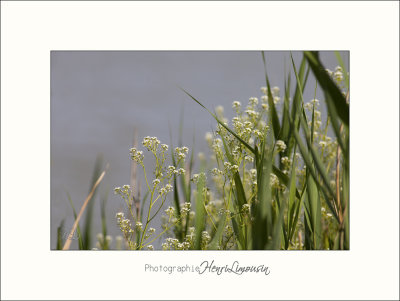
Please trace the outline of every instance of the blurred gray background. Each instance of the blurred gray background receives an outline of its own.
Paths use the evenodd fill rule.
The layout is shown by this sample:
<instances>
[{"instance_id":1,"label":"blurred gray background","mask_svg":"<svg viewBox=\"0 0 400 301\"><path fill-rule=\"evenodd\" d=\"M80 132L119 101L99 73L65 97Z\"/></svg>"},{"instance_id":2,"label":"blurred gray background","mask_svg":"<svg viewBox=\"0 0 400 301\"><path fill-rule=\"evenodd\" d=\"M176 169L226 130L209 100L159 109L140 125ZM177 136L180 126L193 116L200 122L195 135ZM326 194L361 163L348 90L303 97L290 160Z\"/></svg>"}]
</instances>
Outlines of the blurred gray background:
<instances>
[{"instance_id":1,"label":"blurred gray background","mask_svg":"<svg viewBox=\"0 0 400 301\"><path fill-rule=\"evenodd\" d=\"M205 132L215 129L215 123L209 114L182 92L179 87L183 87L210 109L220 105L224 106L226 116L231 119L234 115L230 105L235 99L246 105L249 97L261 97L260 87L266 86L261 52L257 51L116 51L51 51L51 250L56 248L57 227L64 218L66 231L70 230L74 221L71 207L67 197L68 192L78 212L89 191L96 156L101 154L110 167L98 191L98 196L94 199L93 234L101 232L99 197L107 197L107 211L108 231L113 236L120 234L115 221L115 213L123 207L122 200L113 194L113 187L129 184L131 163L129 153L136 128L140 144L144 136L157 136L162 143L170 144L170 127L174 146L178 145L179 125L182 111L184 116L183 143L191 149L195 138L195 151L207 153L207 146L204 139ZM292 68L289 52L275 51L266 53L267 69L271 85L280 87L283 100L284 79ZM334 52L323 51L319 55L326 68L333 70L338 64ZM303 98L306 102L314 98L315 80L311 72ZM301 64L302 53L294 51L293 57L297 67ZM349 52L340 52L348 71ZM292 96L295 86L295 77L292 71ZM318 89L316 98L323 100L322 92ZM72 249L77 249L77 242L73 241ZM321 111L326 111L321 101Z\"/></svg>"}]
</instances>

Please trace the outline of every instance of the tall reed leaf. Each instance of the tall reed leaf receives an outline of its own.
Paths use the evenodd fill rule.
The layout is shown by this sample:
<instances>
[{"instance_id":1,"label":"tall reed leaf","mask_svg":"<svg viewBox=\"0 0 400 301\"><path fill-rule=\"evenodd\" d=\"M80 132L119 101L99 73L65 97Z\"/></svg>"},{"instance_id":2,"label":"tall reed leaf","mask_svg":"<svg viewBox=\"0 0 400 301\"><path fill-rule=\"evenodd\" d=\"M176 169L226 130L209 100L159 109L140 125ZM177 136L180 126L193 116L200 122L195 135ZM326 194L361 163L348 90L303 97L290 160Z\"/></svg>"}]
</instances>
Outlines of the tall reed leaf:
<instances>
[{"instance_id":1,"label":"tall reed leaf","mask_svg":"<svg viewBox=\"0 0 400 301\"><path fill-rule=\"evenodd\" d=\"M57 229L57 243L56 248L57 250L61 250L64 242L64 220L62 220L58 228Z\"/></svg>"},{"instance_id":2,"label":"tall reed leaf","mask_svg":"<svg viewBox=\"0 0 400 301\"><path fill-rule=\"evenodd\" d=\"M315 76L323 90L331 96L326 100L334 106L338 115L343 122L348 128L349 124L349 107L346 102L345 98L340 90L325 70L325 68L319 59L318 52L305 51L304 54L309 64L312 69Z\"/></svg>"},{"instance_id":3,"label":"tall reed leaf","mask_svg":"<svg viewBox=\"0 0 400 301\"><path fill-rule=\"evenodd\" d=\"M315 167L321 176L323 181L325 185L323 186L319 184L317 185L321 188L326 192L336 201L336 197L330 185L330 182L326 173L326 169L323 165L322 161L320 158L311 142L311 135L308 128L306 119L304 111L298 115L300 115L300 122L304 131L306 135L306 141L308 148L310 152L308 153L301 140L297 132L295 132L295 137L301 151L304 160L312 175L314 179L315 183L319 183L318 179L315 172ZM330 198L328 196L327 202L332 212L335 216L339 221L337 213L333 206L330 202ZM298 84L301 88L301 85L296 68L294 63L293 56L292 59L292 63ZM302 102L304 103L302 92L300 92L300 97ZM315 166L309 157L310 153L314 161Z\"/></svg>"},{"instance_id":4,"label":"tall reed leaf","mask_svg":"<svg viewBox=\"0 0 400 301\"><path fill-rule=\"evenodd\" d=\"M307 178L307 193L308 197L307 199L308 203L308 207L310 210L310 219L311 223L310 227L312 231L311 234L311 241L312 249L319 249L321 242L321 202L319 197L319 193L317 187L313 178L309 175Z\"/></svg>"},{"instance_id":5,"label":"tall reed leaf","mask_svg":"<svg viewBox=\"0 0 400 301\"><path fill-rule=\"evenodd\" d=\"M203 204L204 200L204 193L203 189L205 188L205 178L204 176L200 176L197 185L196 206L195 227L196 225L195 239L195 247L196 251L201 249L202 235L203 230L204 232L205 226L205 209Z\"/></svg>"},{"instance_id":6,"label":"tall reed leaf","mask_svg":"<svg viewBox=\"0 0 400 301\"><path fill-rule=\"evenodd\" d=\"M86 211L84 227L83 228L83 236L84 248L87 249L91 249L92 237L92 224L93 220L94 202L97 193L97 189L95 189L92 197L93 201L88 204L88 207ZM97 179L99 178L103 164L103 160L102 155L98 155L96 158L94 169L92 174L92 178L89 191L90 193L90 190L94 185Z\"/></svg>"},{"instance_id":7,"label":"tall reed leaf","mask_svg":"<svg viewBox=\"0 0 400 301\"><path fill-rule=\"evenodd\" d=\"M274 132L274 136L276 140L280 139L279 137L281 129L279 120L278 116L273 99L273 96L272 96L270 84L267 73L266 62L264 52L262 52L262 57L264 65L265 78L268 91L267 90L268 96L268 104L270 108L269 110L272 123L273 130Z\"/></svg>"},{"instance_id":8,"label":"tall reed leaf","mask_svg":"<svg viewBox=\"0 0 400 301\"><path fill-rule=\"evenodd\" d=\"M84 243L80 227L78 222L76 232L78 239L78 245L80 250L82 250L86 249ZM71 207L73 211L74 219L75 221L77 218L77 214L74 207L72 200L68 192L67 193L67 197L70 203Z\"/></svg>"},{"instance_id":9,"label":"tall reed leaf","mask_svg":"<svg viewBox=\"0 0 400 301\"><path fill-rule=\"evenodd\" d=\"M185 90L183 88L179 88L196 102L213 116L216 121L229 132L237 139L248 149L254 154L255 154L255 151L253 147L252 147L241 138L232 130L228 127L221 121L220 121L218 117L209 110L202 104L190 94Z\"/></svg>"},{"instance_id":10,"label":"tall reed leaf","mask_svg":"<svg viewBox=\"0 0 400 301\"><path fill-rule=\"evenodd\" d=\"M335 51L335 54L338 62L343 71L346 87L348 90L349 88L349 76L344 64L343 60L339 52L337 51Z\"/></svg>"},{"instance_id":11,"label":"tall reed leaf","mask_svg":"<svg viewBox=\"0 0 400 301\"><path fill-rule=\"evenodd\" d=\"M253 249L260 250L265 249L268 243L269 237L272 231L272 206L270 181L270 177L272 169L272 161L273 157L271 149L268 152L264 146L261 156L262 160L259 161L260 166L257 167L258 175L257 181L258 191L258 200L253 207L255 215L252 231L252 237Z\"/></svg>"},{"instance_id":12,"label":"tall reed leaf","mask_svg":"<svg viewBox=\"0 0 400 301\"><path fill-rule=\"evenodd\" d=\"M226 215L224 212L218 223L218 226L213 238L210 243L209 245L209 249L214 250L216 250L218 246L219 246L222 239L223 231L225 227L226 223Z\"/></svg>"}]
</instances>

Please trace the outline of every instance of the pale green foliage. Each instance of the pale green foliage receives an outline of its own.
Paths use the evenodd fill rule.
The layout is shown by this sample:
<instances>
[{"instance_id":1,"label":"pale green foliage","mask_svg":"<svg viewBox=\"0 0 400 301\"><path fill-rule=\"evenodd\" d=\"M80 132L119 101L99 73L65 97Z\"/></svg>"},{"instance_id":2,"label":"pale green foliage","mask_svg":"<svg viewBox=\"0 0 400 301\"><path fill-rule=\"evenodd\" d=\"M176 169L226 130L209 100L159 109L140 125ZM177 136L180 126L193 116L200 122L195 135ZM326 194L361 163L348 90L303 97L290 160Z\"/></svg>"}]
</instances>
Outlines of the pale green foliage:
<instances>
[{"instance_id":1,"label":"pale green foliage","mask_svg":"<svg viewBox=\"0 0 400 301\"><path fill-rule=\"evenodd\" d=\"M126 218L123 212L116 214L117 222L123 235L126 247L130 249L154 249L152 243L158 238L163 238L162 250L188 250L198 248L203 250L212 249L224 250L237 249L250 249L257 245L258 235L266 235L260 248L297 249L330 249L337 248L338 234L343 224L339 225L335 217L339 211L332 198L327 192L336 191L336 176L338 143L336 137L329 137L330 117L323 119L319 109L320 101L316 99L301 104L297 116L304 113L305 123L311 135L310 148L315 149L329 181L329 190L325 187L318 169L308 167L304 158L313 163L316 154L309 158L303 157L293 146L300 142L292 137L279 139L272 130L271 113L275 114L275 105L279 105L286 95L281 95L279 87L273 87L269 92L268 87L261 87L261 97L250 97L246 105L236 100L231 104L235 116L229 121L224 115L224 107L216 106L214 117L219 121L214 133L209 132L204 135L210 150L209 161L203 153L198 156L206 168L198 173L192 174L190 169L184 163L189 151L187 147L176 147L171 153L175 164L166 166L166 155L169 147L154 137L145 137L142 144L154 157L155 165L152 182L148 181L145 167L143 162L144 154L135 148L130 149L131 159L142 166L149 195L148 216L139 218L132 210L133 196L133 188L128 185L115 189L128 206L130 217ZM338 66L334 72L326 70L345 95L343 70ZM186 199L195 201L178 202L179 196L174 178L185 177L181 185L182 190L187 192ZM265 154L271 155L272 170L264 177L265 170L260 159ZM158 234L149 225L153 218L162 218L162 231ZM160 211L171 192L175 193L176 205ZM264 196L263 203L270 206L261 213L255 211L260 205L260 196ZM265 224L268 229L264 234L255 232L253 227ZM291 126L299 119L285 119ZM260 187L261 183L268 183L269 187ZM260 218L265 219L260 223Z\"/></svg>"}]
</instances>

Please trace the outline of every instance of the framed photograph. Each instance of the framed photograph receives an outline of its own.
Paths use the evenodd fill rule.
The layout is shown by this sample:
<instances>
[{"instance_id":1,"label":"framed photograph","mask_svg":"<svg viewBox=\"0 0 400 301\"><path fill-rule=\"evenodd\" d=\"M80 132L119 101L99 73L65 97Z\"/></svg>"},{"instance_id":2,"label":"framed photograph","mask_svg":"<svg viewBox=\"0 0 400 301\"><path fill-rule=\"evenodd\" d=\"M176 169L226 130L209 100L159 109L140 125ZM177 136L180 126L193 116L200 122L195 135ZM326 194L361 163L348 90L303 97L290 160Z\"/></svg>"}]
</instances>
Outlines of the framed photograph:
<instances>
[{"instance_id":1,"label":"framed photograph","mask_svg":"<svg viewBox=\"0 0 400 301\"><path fill-rule=\"evenodd\" d=\"M135 299L158 300L333 300L399 300L399 3L394 1L379 2L293 1L1 1L1 300L128 300Z\"/></svg>"}]
</instances>

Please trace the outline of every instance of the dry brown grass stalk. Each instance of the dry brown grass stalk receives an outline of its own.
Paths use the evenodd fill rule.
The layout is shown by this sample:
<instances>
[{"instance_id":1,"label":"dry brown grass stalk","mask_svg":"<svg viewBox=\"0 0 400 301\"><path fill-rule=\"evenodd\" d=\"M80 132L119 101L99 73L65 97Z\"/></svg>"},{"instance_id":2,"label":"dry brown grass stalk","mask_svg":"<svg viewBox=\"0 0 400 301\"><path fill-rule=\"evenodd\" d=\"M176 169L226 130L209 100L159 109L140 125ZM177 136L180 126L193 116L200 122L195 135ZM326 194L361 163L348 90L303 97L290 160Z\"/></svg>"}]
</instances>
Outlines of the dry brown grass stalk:
<instances>
[{"instance_id":1,"label":"dry brown grass stalk","mask_svg":"<svg viewBox=\"0 0 400 301\"><path fill-rule=\"evenodd\" d=\"M72 242L73 235L76 230L81 217L89 202L93 196L95 190L102 180L103 179L107 169L108 169L109 165L107 165L106 168L99 177L93 186L92 189L87 197L84 202L77 217L71 230L65 243L63 247L63 250L67 250L69 249Z\"/></svg>"}]
</instances>

